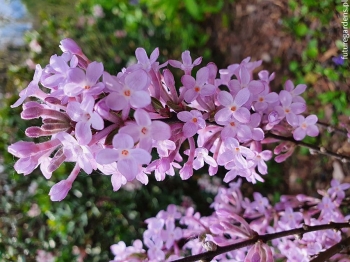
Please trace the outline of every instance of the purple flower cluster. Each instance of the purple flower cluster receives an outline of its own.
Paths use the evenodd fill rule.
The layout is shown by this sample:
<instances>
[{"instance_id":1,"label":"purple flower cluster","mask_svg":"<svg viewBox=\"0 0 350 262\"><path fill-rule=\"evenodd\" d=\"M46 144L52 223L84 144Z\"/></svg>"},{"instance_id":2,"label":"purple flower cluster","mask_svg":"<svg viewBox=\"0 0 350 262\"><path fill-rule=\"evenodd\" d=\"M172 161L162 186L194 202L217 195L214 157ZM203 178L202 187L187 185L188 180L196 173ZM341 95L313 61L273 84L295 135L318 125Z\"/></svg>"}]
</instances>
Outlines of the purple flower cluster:
<instances>
[{"instance_id":1,"label":"purple flower cluster","mask_svg":"<svg viewBox=\"0 0 350 262\"><path fill-rule=\"evenodd\" d=\"M228 171L223 181L230 182L237 176L243 177L253 183L264 180L261 176L267 174L266 161L272 158L273 154L268 150L263 150L262 145L271 142L267 134L275 134L302 140L306 135L318 136L317 118L314 114L306 117L301 115L306 109L306 103L300 95L307 89L305 85L294 86L291 81L286 81L284 90L279 93L271 92L269 84L274 78L274 74L270 75L265 71L259 72L257 81L253 79L253 71L261 65L261 61L253 62L248 58L237 64L230 65L225 69L218 70L213 62L199 68L195 77L191 76L193 68L200 65L201 57L193 61L188 50L182 54L182 62L171 60L162 64L158 62L159 50L155 49L149 58L143 48L136 48L137 63L124 69L115 76L105 72L102 63L89 60L78 45L71 39L63 39L61 43L62 55L52 55L49 64L43 68L37 65L33 80L22 92L13 107L23 106L22 118L27 120L41 118L43 125L28 127L25 132L28 137L50 137L49 141L36 144L32 142L20 141L9 146L8 151L19 159L15 165L16 172L28 175L39 166L45 177L50 178L55 170L64 162L75 162L75 168L67 179L53 186L50 192L51 199L57 202L65 198L80 170L90 174L97 169L104 174L111 175L113 189L117 190L128 181L138 180L147 185L149 173L155 171L156 180L163 180L168 175L174 175L177 171L183 179L187 179L206 162L209 166L209 175L216 175L219 166L224 166ZM274 150L280 163L293 152L282 143ZM168 64L183 71L181 84L175 83L173 73L167 68ZM180 149L185 142L189 147L184 156ZM151 154L152 150L157 151L159 158L152 159ZM40 100L24 102L29 96Z\"/></svg>"},{"instance_id":2,"label":"purple flower cluster","mask_svg":"<svg viewBox=\"0 0 350 262\"><path fill-rule=\"evenodd\" d=\"M143 244L140 239L135 241L133 246L127 248L123 241L111 246L111 250L115 257L111 262L131 261L135 262L148 261L174 261L189 255L194 255L209 251L213 251L220 247L242 242L255 237L301 227L325 224L332 222L348 222L350 215L344 217L340 208L345 197L345 191L350 188L348 183L341 184L336 180L332 180L329 190L319 191L321 198L317 198L304 195L289 196L283 195L278 203L271 205L268 199L259 193L253 193L254 200L243 197L241 190L241 178L236 183L229 183L229 187L220 187L214 201L211 205L215 210L211 216L203 217L191 207L186 209L170 204L167 209L159 212L157 216L146 220L148 227L143 236ZM272 240L270 246L258 239L254 244L216 256L213 261L263 261L270 262L275 260L282 261L309 261L312 256L316 255L342 240L342 234L348 234L349 230L336 231L329 229L320 231L308 232L299 237L291 235ZM334 255L330 261L348 261L349 257L346 253ZM148 247L145 251L142 246Z\"/></svg>"}]
</instances>

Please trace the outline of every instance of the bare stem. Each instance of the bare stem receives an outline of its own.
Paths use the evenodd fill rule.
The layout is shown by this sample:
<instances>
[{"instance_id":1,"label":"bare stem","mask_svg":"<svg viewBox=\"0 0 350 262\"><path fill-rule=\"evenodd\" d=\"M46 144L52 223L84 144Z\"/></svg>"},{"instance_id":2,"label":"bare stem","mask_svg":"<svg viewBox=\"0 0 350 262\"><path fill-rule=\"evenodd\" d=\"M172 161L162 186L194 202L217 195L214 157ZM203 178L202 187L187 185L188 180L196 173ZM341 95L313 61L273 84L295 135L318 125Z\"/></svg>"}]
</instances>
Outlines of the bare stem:
<instances>
[{"instance_id":1,"label":"bare stem","mask_svg":"<svg viewBox=\"0 0 350 262\"><path fill-rule=\"evenodd\" d=\"M176 260L172 262L192 262L200 260L206 260L211 261L214 257L227 252L241 248L255 244L259 240L266 243L268 241L275 239L293 235L297 235L301 236L306 233L321 230L334 229L338 230L342 228L350 228L350 221L346 223L336 223L330 222L332 223L327 224L312 226L304 225L300 228L269 234L261 235L257 235L250 239L245 240L241 242L226 246L218 247L215 251L211 251L191 256ZM342 247L344 243L343 242L339 247ZM322 255L328 251L323 252ZM325 261L323 260L316 260L319 261ZM346 241L345 244L349 244Z\"/></svg>"},{"instance_id":2,"label":"bare stem","mask_svg":"<svg viewBox=\"0 0 350 262\"><path fill-rule=\"evenodd\" d=\"M269 133L265 136L269 137L284 141L289 141L299 146L300 146L316 151L321 154L327 155L335 158L343 162L350 162L350 157L348 156L343 155L335 153L326 149L323 147L321 147L306 143L301 141L297 141L291 137L286 137L278 135L271 133Z\"/></svg>"}]
</instances>

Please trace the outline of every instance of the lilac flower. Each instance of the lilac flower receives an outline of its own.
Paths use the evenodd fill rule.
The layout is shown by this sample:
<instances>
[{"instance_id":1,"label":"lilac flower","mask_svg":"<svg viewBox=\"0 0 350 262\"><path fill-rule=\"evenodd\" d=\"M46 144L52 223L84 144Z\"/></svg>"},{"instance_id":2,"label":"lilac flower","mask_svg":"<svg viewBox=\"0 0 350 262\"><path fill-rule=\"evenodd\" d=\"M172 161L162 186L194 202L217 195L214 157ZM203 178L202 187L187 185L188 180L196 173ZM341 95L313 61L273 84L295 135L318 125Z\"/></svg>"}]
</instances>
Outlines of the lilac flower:
<instances>
[{"instance_id":1,"label":"lilac flower","mask_svg":"<svg viewBox=\"0 0 350 262\"><path fill-rule=\"evenodd\" d=\"M257 241L248 251L247 255L245 258L244 262L273 262L274 260L271 248L266 244L261 241Z\"/></svg>"},{"instance_id":2,"label":"lilac flower","mask_svg":"<svg viewBox=\"0 0 350 262\"><path fill-rule=\"evenodd\" d=\"M331 183L331 187L327 190L328 195L332 198L334 198L336 195L336 200L338 203L342 201L345 197L345 193L344 191L350 188L350 183L346 183L340 184L340 181L335 179L332 179Z\"/></svg>"},{"instance_id":3,"label":"lilac flower","mask_svg":"<svg viewBox=\"0 0 350 262\"><path fill-rule=\"evenodd\" d=\"M279 99L281 103L281 106L276 106L275 109L279 114L279 116L283 118L286 117L287 122L292 126L294 126L298 124L298 119L297 115L305 111L306 107L306 104L302 102L293 102L292 99L293 99L291 94L287 91L286 90L282 90L279 95Z\"/></svg>"},{"instance_id":4,"label":"lilac flower","mask_svg":"<svg viewBox=\"0 0 350 262\"><path fill-rule=\"evenodd\" d=\"M255 156L253 161L255 161L258 167L258 171L262 174L267 174L267 166L265 162L266 161L270 160L272 157L272 152L269 150L264 150L264 151L257 153L259 152L255 152Z\"/></svg>"},{"instance_id":5,"label":"lilac flower","mask_svg":"<svg viewBox=\"0 0 350 262\"><path fill-rule=\"evenodd\" d=\"M274 92L270 92L268 87L266 86L263 92L255 96L254 101L256 101L254 104L254 108L256 112L263 112L267 109L270 104L273 104L279 100L278 98L278 94Z\"/></svg>"},{"instance_id":6,"label":"lilac flower","mask_svg":"<svg viewBox=\"0 0 350 262\"><path fill-rule=\"evenodd\" d=\"M205 162L209 165L215 167L217 167L217 163L216 162L212 157L208 155L208 150L205 148L196 148L195 151L195 159L193 162L193 167L196 171L197 170L203 167Z\"/></svg>"},{"instance_id":7,"label":"lilac flower","mask_svg":"<svg viewBox=\"0 0 350 262\"><path fill-rule=\"evenodd\" d=\"M247 168L248 166L246 159L243 156L250 158L252 158L254 155L253 151L252 151L248 148L240 145L238 141L234 138L233 138L228 137L224 142L225 146L225 151L221 154L219 156L216 162L220 165L224 165L232 161L239 167L242 168Z\"/></svg>"},{"instance_id":8,"label":"lilac flower","mask_svg":"<svg viewBox=\"0 0 350 262\"><path fill-rule=\"evenodd\" d=\"M60 201L64 199L66 197L72 186L72 181L68 180L62 180L54 185L50 190L49 194L52 201Z\"/></svg>"},{"instance_id":9,"label":"lilac flower","mask_svg":"<svg viewBox=\"0 0 350 262\"><path fill-rule=\"evenodd\" d=\"M155 63L159 55L159 50L157 47L151 54L149 59L146 52L144 48L137 48L135 52L136 57L138 61L138 62L146 72L150 71L152 67L152 64Z\"/></svg>"},{"instance_id":10,"label":"lilac flower","mask_svg":"<svg viewBox=\"0 0 350 262\"><path fill-rule=\"evenodd\" d=\"M249 72L245 67L241 67L239 71L238 72L238 80L234 79L230 81L228 86L232 92L236 93L240 90L246 88L252 93L250 94L257 94L263 91L264 89L264 85L261 81L257 80L251 80L251 76Z\"/></svg>"},{"instance_id":11,"label":"lilac flower","mask_svg":"<svg viewBox=\"0 0 350 262\"><path fill-rule=\"evenodd\" d=\"M302 213L298 212L293 212L293 210L291 207L287 207L285 210L284 214L283 214L278 222L278 225L284 230L293 229L298 227L303 219L303 217Z\"/></svg>"},{"instance_id":12,"label":"lilac flower","mask_svg":"<svg viewBox=\"0 0 350 262\"><path fill-rule=\"evenodd\" d=\"M293 102L298 102L305 103L305 100L300 96L299 95L303 93L306 89L308 87L304 84L300 84L295 87L294 86L293 82L291 80L287 80L285 83L284 87L286 91L287 91L291 94L293 98Z\"/></svg>"},{"instance_id":13,"label":"lilac flower","mask_svg":"<svg viewBox=\"0 0 350 262\"><path fill-rule=\"evenodd\" d=\"M91 127L97 130L102 130L104 125L102 118L97 112L93 111L95 99L91 96L86 96L81 103L74 101L68 103L66 112L72 120L77 122L75 128L75 135L78 141L81 145L85 145L89 143L92 138L92 134Z\"/></svg>"},{"instance_id":14,"label":"lilac flower","mask_svg":"<svg viewBox=\"0 0 350 262\"><path fill-rule=\"evenodd\" d=\"M87 146L79 144L76 139L75 139L69 134L65 132L59 132L56 137L60 140L63 145L63 152L66 158L65 161L70 162L76 162L82 170L83 169L87 174L91 174L93 169L97 169L95 160L92 154L91 149Z\"/></svg>"},{"instance_id":15,"label":"lilac flower","mask_svg":"<svg viewBox=\"0 0 350 262\"><path fill-rule=\"evenodd\" d=\"M152 140L163 141L169 139L171 135L170 127L166 123L159 121L151 121L149 114L145 110L141 109L137 109L134 114L134 119L135 117L136 122L128 123L125 127L120 128L119 133L129 134L134 140L135 142L139 141L139 147L146 150L150 152L152 147Z\"/></svg>"},{"instance_id":16,"label":"lilac flower","mask_svg":"<svg viewBox=\"0 0 350 262\"><path fill-rule=\"evenodd\" d=\"M234 99L231 94L225 91L220 91L217 98L219 103L225 107L221 109L215 114L215 121L219 122L220 121L225 121L229 119L231 115L232 116L237 120L242 123L248 123L250 119L250 113L248 109L242 106L248 101L248 100L250 96L250 91L247 89L241 89L237 94Z\"/></svg>"},{"instance_id":17,"label":"lilac flower","mask_svg":"<svg viewBox=\"0 0 350 262\"><path fill-rule=\"evenodd\" d=\"M169 250L170 250L174 243L176 241L182 238L182 229L178 227L175 228L175 224L173 223L167 223L166 225L166 229L164 229L161 233L161 237L162 239L165 243L165 247Z\"/></svg>"},{"instance_id":18,"label":"lilac flower","mask_svg":"<svg viewBox=\"0 0 350 262\"><path fill-rule=\"evenodd\" d=\"M197 110L191 110L190 112L186 111L179 112L177 115L178 119L186 123L184 124L183 129L183 133L186 138L192 137L197 133L198 129L203 128L206 126L205 120L203 118L202 114Z\"/></svg>"},{"instance_id":19,"label":"lilac flower","mask_svg":"<svg viewBox=\"0 0 350 262\"><path fill-rule=\"evenodd\" d=\"M136 177L139 172L139 165L148 164L151 160L151 156L148 152L143 149L139 148L134 148L134 142L131 136L124 134L116 134L113 139L113 149L109 148L103 149L96 154L96 160L98 163L103 165L112 163L117 161L117 167L119 171L128 181L132 181Z\"/></svg>"},{"instance_id":20,"label":"lilac flower","mask_svg":"<svg viewBox=\"0 0 350 262\"><path fill-rule=\"evenodd\" d=\"M198 96L198 95L203 96L209 96L214 94L216 89L215 85L205 83L208 81L209 75L209 69L206 67L204 67L199 70L198 71L196 75L196 79L189 75L184 75L181 79L181 81L186 89L181 92L184 92L184 97L186 102L191 102L195 100Z\"/></svg>"},{"instance_id":21,"label":"lilac flower","mask_svg":"<svg viewBox=\"0 0 350 262\"><path fill-rule=\"evenodd\" d=\"M108 74L106 73L104 76L104 80L107 87L111 92L106 99L106 103L108 107L114 110L125 110L129 111L130 106L134 108L143 108L151 103L151 99L149 94L146 90L149 84L149 78L147 74L144 70L140 69L130 73L126 75L125 79L118 79L123 82L117 81Z\"/></svg>"},{"instance_id":22,"label":"lilac flower","mask_svg":"<svg viewBox=\"0 0 350 262\"><path fill-rule=\"evenodd\" d=\"M197 58L192 64L192 59L190 55L190 51L187 50L182 53L182 63L176 60L169 60L169 64L174 67L177 68L179 68L184 71L186 75L190 75L192 70L194 66L196 66L200 64L202 60L202 57Z\"/></svg>"},{"instance_id":23,"label":"lilac flower","mask_svg":"<svg viewBox=\"0 0 350 262\"><path fill-rule=\"evenodd\" d=\"M71 69L67 63L71 59L71 55L67 53L62 54L64 55L59 56L55 55L51 56L49 65L47 65L43 71L41 79L41 84L46 87L55 90L63 88L63 87L66 82L67 81L69 72Z\"/></svg>"},{"instance_id":24,"label":"lilac flower","mask_svg":"<svg viewBox=\"0 0 350 262\"><path fill-rule=\"evenodd\" d=\"M319 132L318 128L316 124L318 120L317 116L315 115L310 115L305 118L305 117L299 115L298 118L298 124L295 126L297 127L293 132L293 136L295 140L299 141L303 139L307 135L313 137L318 136Z\"/></svg>"},{"instance_id":25,"label":"lilac flower","mask_svg":"<svg viewBox=\"0 0 350 262\"><path fill-rule=\"evenodd\" d=\"M12 105L11 104L11 108L14 108L20 106L24 101L27 97L34 96L40 97L44 99L47 95L42 91L40 89L38 85L41 78L42 73L42 69L40 65L38 64L36 67L33 79L26 88L19 93L20 98Z\"/></svg>"},{"instance_id":26,"label":"lilac flower","mask_svg":"<svg viewBox=\"0 0 350 262\"><path fill-rule=\"evenodd\" d=\"M64 86L64 92L67 96L74 97L80 94L88 95L90 96L95 95L99 95L103 90L105 86L103 82L97 82L102 75L104 68L102 63L97 62L93 62L88 65L85 73L82 69L78 68L74 68L69 71L68 76L68 82Z\"/></svg>"}]
</instances>

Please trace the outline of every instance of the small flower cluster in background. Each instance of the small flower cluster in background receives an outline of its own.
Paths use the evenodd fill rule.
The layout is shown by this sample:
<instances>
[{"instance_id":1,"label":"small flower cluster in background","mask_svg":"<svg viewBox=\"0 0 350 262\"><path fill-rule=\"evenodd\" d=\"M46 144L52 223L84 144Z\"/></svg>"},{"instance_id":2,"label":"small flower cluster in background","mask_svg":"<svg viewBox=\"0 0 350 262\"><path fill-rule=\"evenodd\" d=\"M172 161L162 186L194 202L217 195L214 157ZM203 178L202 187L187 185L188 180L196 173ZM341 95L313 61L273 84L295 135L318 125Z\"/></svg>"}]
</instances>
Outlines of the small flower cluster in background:
<instances>
[{"instance_id":1,"label":"small flower cluster in background","mask_svg":"<svg viewBox=\"0 0 350 262\"><path fill-rule=\"evenodd\" d=\"M214 251L220 247L241 243L255 239L254 243L248 243L223 254L216 256L213 261L263 261L268 262L276 260L306 262L316 255L341 241L343 235L349 235L349 229L336 231L332 229L308 232L309 226L326 225L332 222L348 222L350 216L344 217L340 208L344 206L345 191L350 188L349 182L341 184L336 180L332 180L329 190L319 191L320 198L313 197L300 194L295 196L283 195L278 203L272 205L267 198L255 191L253 200L244 197L241 191L241 178L236 182L230 183L228 187L220 187L214 201L211 206L215 210L211 215L206 217L202 216L191 207L186 209L170 204L166 210L162 210L154 217L146 220L147 228L143 235L143 241L135 240L132 246L127 247L123 241L111 246L111 250L115 257L111 262L131 261L135 262L148 261L175 261L185 256L196 255L208 251ZM303 227L306 231L297 238L294 234L286 233L283 237L272 239L270 246L263 242L263 235L276 233ZM331 261L348 261L350 255L339 253L332 257Z\"/></svg>"}]
</instances>

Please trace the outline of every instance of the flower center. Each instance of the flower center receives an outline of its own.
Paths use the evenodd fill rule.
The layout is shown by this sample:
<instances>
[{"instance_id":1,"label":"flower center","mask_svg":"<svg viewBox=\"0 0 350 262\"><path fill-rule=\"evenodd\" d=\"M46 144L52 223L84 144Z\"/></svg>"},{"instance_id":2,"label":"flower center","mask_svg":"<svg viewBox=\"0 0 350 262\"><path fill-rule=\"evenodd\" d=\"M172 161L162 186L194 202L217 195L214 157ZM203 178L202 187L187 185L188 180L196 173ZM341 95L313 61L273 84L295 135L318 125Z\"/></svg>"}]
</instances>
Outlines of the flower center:
<instances>
[{"instance_id":1,"label":"flower center","mask_svg":"<svg viewBox=\"0 0 350 262\"><path fill-rule=\"evenodd\" d=\"M145 135L147 132L148 131L146 127L144 127L141 129L141 133L143 133Z\"/></svg>"},{"instance_id":2,"label":"flower center","mask_svg":"<svg viewBox=\"0 0 350 262\"><path fill-rule=\"evenodd\" d=\"M259 102L263 102L264 100L263 96L262 98L261 96L258 100Z\"/></svg>"},{"instance_id":3,"label":"flower center","mask_svg":"<svg viewBox=\"0 0 350 262\"><path fill-rule=\"evenodd\" d=\"M90 86L88 85L86 85L85 87L84 85L84 89L88 90L89 88L90 90Z\"/></svg>"},{"instance_id":4,"label":"flower center","mask_svg":"<svg viewBox=\"0 0 350 262\"><path fill-rule=\"evenodd\" d=\"M237 107L236 106L232 106L231 109L231 111L234 111L232 112L236 111Z\"/></svg>"},{"instance_id":5,"label":"flower center","mask_svg":"<svg viewBox=\"0 0 350 262\"><path fill-rule=\"evenodd\" d=\"M235 122L230 122L230 125L233 127L235 127Z\"/></svg>"},{"instance_id":6,"label":"flower center","mask_svg":"<svg viewBox=\"0 0 350 262\"><path fill-rule=\"evenodd\" d=\"M285 108L285 113L288 113L286 114L290 113L290 109L288 107L286 110Z\"/></svg>"},{"instance_id":7,"label":"flower center","mask_svg":"<svg viewBox=\"0 0 350 262\"><path fill-rule=\"evenodd\" d=\"M192 121L195 123L197 123L198 119L197 121L197 118L193 118Z\"/></svg>"},{"instance_id":8,"label":"flower center","mask_svg":"<svg viewBox=\"0 0 350 262\"><path fill-rule=\"evenodd\" d=\"M125 90L124 93L124 95L129 97L131 94L130 90Z\"/></svg>"},{"instance_id":9,"label":"flower center","mask_svg":"<svg viewBox=\"0 0 350 262\"><path fill-rule=\"evenodd\" d=\"M301 126L301 128L306 129L307 128L307 124L305 123L304 122Z\"/></svg>"},{"instance_id":10,"label":"flower center","mask_svg":"<svg viewBox=\"0 0 350 262\"><path fill-rule=\"evenodd\" d=\"M129 152L130 151L123 149L125 150L122 150L121 154L125 156L128 156Z\"/></svg>"},{"instance_id":11,"label":"flower center","mask_svg":"<svg viewBox=\"0 0 350 262\"><path fill-rule=\"evenodd\" d=\"M199 90L201 89L197 86L193 89L197 92L201 91Z\"/></svg>"}]
</instances>

